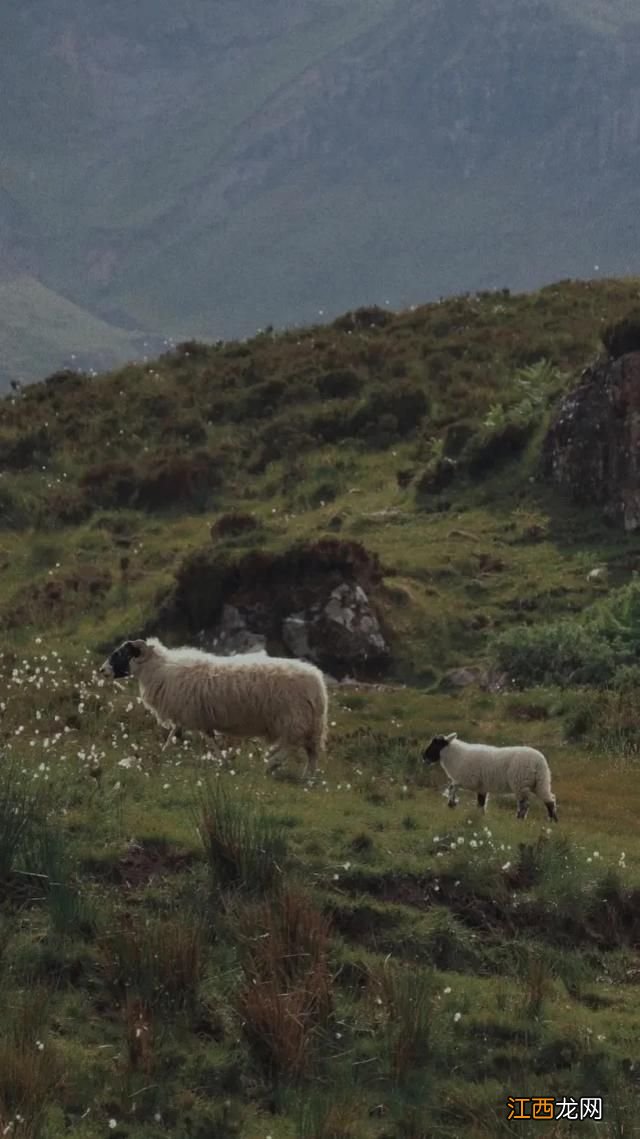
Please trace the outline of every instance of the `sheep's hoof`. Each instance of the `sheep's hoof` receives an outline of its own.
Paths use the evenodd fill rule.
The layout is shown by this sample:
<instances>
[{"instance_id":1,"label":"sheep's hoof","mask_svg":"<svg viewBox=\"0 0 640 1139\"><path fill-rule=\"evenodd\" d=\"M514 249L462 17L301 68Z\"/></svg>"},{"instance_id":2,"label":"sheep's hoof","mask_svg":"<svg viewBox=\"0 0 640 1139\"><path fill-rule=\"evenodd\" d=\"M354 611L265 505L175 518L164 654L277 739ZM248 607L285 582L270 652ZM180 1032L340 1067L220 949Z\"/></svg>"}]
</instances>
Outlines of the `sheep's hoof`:
<instances>
[{"instance_id":1,"label":"sheep's hoof","mask_svg":"<svg viewBox=\"0 0 640 1139\"><path fill-rule=\"evenodd\" d=\"M448 800L448 808L453 809L457 807L459 800L457 799L450 800L452 799Z\"/></svg>"}]
</instances>

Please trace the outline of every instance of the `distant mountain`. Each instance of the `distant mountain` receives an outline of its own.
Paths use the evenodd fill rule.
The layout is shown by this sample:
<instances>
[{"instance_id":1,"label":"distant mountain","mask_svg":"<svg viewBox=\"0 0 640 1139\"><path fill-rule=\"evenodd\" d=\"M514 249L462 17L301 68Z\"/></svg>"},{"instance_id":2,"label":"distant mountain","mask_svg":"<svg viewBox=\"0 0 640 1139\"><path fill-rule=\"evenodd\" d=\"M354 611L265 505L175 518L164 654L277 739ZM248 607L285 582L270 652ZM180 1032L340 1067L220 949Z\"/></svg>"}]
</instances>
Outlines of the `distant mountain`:
<instances>
[{"instance_id":1,"label":"distant mountain","mask_svg":"<svg viewBox=\"0 0 640 1139\"><path fill-rule=\"evenodd\" d=\"M141 353L145 335L214 338L246 335L262 325L304 323L366 301L397 306L468 288L527 287L557 277L636 273L640 263L640 9L627 0L246 0L242 5L226 0L139 0L130 6L111 0L5 0L0 14L3 66L0 75L0 278L7 291L13 282L35 281L22 321L0 305L2 376L50 371L79 349L95 352L100 365ZM75 316L61 326L49 300Z\"/></svg>"}]
</instances>

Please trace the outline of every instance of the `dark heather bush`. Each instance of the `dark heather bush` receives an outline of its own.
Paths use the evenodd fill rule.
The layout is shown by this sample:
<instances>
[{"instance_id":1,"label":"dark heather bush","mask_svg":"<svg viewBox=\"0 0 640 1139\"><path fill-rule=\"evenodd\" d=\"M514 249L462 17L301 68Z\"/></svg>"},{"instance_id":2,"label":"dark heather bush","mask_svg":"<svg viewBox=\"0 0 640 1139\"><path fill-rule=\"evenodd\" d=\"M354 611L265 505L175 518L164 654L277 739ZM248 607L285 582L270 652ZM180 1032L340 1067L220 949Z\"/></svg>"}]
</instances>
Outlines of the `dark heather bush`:
<instances>
[{"instance_id":1,"label":"dark heather bush","mask_svg":"<svg viewBox=\"0 0 640 1139\"><path fill-rule=\"evenodd\" d=\"M363 430L374 424L374 430L383 416L394 416L397 425L395 429L403 435L415 430L428 410L428 401L425 393L416 382L408 380L389 385L377 384L371 388L368 396L353 417L353 430Z\"/></svg>"},{"instance_id":2,"label":"dark heather bush","mask_svg":"<svg viewBox=\"0 0 640 1139\"><path fill-rule=\"evenodd\" d=\"M52 447L51 440L48 432L44 427L14 435L0 436L0 468L15 470L25 469L35 464L39 465L49 457Z\"/></svg>"},{"instance_id":3,"label":"dark heather bush","mask_svg":"<svg viewBox=\"0 0 640 1139\"><path fill-rule=\"evenodd\" d=\"M137 491L135 501L141 508L153 511L175 506L185 506L197 509L204 509L213 491L220 488L224 481L224 460L220 456L205 450L199 450L192 452L160 452L146 457L139 470Z\"/></svg>"},{"instance_id":4,"label":"dark heather bush","mask_svg":"<svg viewBox=\"0 0 640 1139\"><path fill-rule=\"evenodd\" d=\"M211 527L211 534L212 538L230 537L239 535L247 532L257 530L260 526L260 522L254 515L237 512L231 512L226 514L221 515Z\"/></svg>"},{"instance_id":5,"label":"dark heather bush","mask_svg":"<svg viewBox=\"0 0 640 1139\"><path fill-rule=\"evenodd\" d=\"M616 359L630 352L640 351L640 309L635 309L630 312L621 320L608 324L601 333L601 340L610 358Z\"/></svg>"},{"instance_id":6,"label":"dark heather bush","mask_svg":"<svg viewBox=\"0 0 640 1139\"><path fill-rule=\"evenodd\" d=\"M133 463L127 460L113 460L89 466L85 471L79 484L93 507L112 508L128 507L134 505L138 487L138 472Z\"/></svg>"},{"instance_id":7,"label":"dark heather bush","mask_svg":"<svg viewBox=\"0 0 640 1139\"><path fill-rule=\"evenodd\" d=\"M362 387L362 379L351 369L338 369L321 374L317 379L316 385L320 394L323 398L343 398L358 394Z\"/></svg>"},{"instance_id":8,"label":"dark heather bush","mask_svg":"<svg viewBox=\"0 0 640 1139\"><path fill-rule=\"evenodd\" d=\"M524 422L509 421L495 429L485 429L470 438L460 454L460 462L471 474L480 475L517 456L524 448L533 430L533 422Z\"/></svg>"}]
</instances>

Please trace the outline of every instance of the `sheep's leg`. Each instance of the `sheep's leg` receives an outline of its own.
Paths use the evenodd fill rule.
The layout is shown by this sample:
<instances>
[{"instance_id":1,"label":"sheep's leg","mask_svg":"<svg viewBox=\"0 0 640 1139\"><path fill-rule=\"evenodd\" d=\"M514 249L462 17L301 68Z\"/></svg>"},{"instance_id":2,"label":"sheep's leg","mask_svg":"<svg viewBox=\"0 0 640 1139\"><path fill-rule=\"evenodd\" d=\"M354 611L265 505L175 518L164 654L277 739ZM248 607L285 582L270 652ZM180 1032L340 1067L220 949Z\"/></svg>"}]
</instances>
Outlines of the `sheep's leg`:
<instances>
[{"instance_id":1,"label":"sheep's leg","mask_svg":"<svg viewBox=\"0 0 640 1139\"><path fill-rule=\"evenodd\" d=\"M522 794L518 800L517 807L517 819L526 819L529 808L529 802L527 794Z\"/></svg>"},{"instance_id":2,"label":"sheep's leg","mask_svg":"<svg viewBox=\"0 0 640 1139\"><path fill-rule=\"evenodd\" d=\"M484 812L486 812L486 806L488 797L488 793L484 792L477 792L477 803L479 808Z\"/></svg>"},{"instance_id":3,"label":"sheep's leg","mask_svg":"<svg viewBox=\"0 0 640 1139\"><path fill-rule=\"evenodd\" d=\"M205 733L208 744L213 752L215 757L219 762L223 762L224 756L223 758L222 752L217 740L216 732L212 730Z\"/></svg>"},{"instance_id":4,"label":"sheep's leg","mask_svg":"<svg viewBox=\"0 0 640 1139\"><path fill-rule=\"evenodd\" d=\"M305 749L307 758L302 775L303 779L308 778L314 778L316 772L318 756L318 748L313 744L305 745Z\"/></svg>"},{"instance_id":5,"label":"sheep's leg","mask_svg":"<svg viewBox=\"0 0 640 1139\"><path fill-rule=\"evenodd\" d=\"M552 799L544 802L550 819L552 821L558 822L557 806L556 805L555 799Z\"/></svg>"},{"instance_id":6,"label":"sheep's leg","mask_svg":"<svg viewBox=\"0 0 640 1139\"><path fill-rule=\"evenodd\" d=\"M458 804L459 800L457 794L457 787L454 783L450 783L447 789L448 793L448 804L449 808L455 808Z\"/></svg>"},{"instance_id":7,"label":"sheep's leg","mask_svg":"<svg viewBox=\"0 0 640 1139\"><path fill-rule=\"evenodd\" d=\"M284 746L279 742L271 746L266 756L267 768L267 773L272 774L276 769L280 767L286 758Z\"/></svg>"}]
</instances>

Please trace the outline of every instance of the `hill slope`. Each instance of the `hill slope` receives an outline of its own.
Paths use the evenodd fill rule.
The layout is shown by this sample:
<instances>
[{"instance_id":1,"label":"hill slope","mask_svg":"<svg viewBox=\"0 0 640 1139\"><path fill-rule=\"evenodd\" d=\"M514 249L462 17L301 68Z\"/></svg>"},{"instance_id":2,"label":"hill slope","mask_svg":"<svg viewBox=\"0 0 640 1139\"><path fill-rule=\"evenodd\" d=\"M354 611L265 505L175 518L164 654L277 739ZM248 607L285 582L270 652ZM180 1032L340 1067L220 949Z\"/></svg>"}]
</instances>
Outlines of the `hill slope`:
<instances>
[{"instance_id":1,"label":"hill slope","mask_svg":"<svg viewBox=\"0 0 640 1139\"><path fill-rule=\"evenodd\" d=\"M3 100L0 232L9 229L13 265L118 327L134 326L170 337L247 335L260 325L305 322L367 300L397 304L467 288L526 287L560 276L590 276L595 265L608 274L633 272L637 189L633 160L638 134L637 96L640 20L632 5L616 0L518 2L504 0L419 4L415 0L229 5L208 6L141 3L123 13L117 5L58 0L41 10L12 0L0 15L0 32L9 49L2 79ZM29 81L33 73L40 75L37 94Z\"/></svg>"},{"instance_id":2,"label":"hill slope","mask_svg":"<svg viewBox=\"0 0 640 1139\"><path fill-rule=\"evenodd\" d=\"M331 324L214 346L185 342L157 360L94 377L63 371L0 401L0 1127L33 1139L161 1139L257 1139L495 1139L514 1135L512 1096L524 1113L553 1112L557 1139L576 1133L559 1103L604 1113L603 1136L625 1135L638 1110L637 1042L640 1025L640 731L640 602L638 538L606 526L597 510L569 505L540 479L540 445L554 407L599 348L603 327L635 306L639 281L564 282L529 295L476 294L395 314L374 307L347 313ZM329 745L315 784L302 783L293 762L280 778L264 774L262 742L223 739L221 759L194 733L162 751L165 733L138 702L134 681L106 681L94 669L118 640L139 634L180 587L192 612L188 640L197 635L202 608L215 611L226 581L248 565L275 604L278 568L305 544L307 572L333 541L360 559L379 555L383 581L371 574L371 595L393 650L383 683L330 685ZM516 820L513 796L493 796L484 817L471 790L452 811L441 794L447 777L419 762L429 737L453 729L466 739L541 747L550 761L561 823L552 832L535 794L527 821ZM475 682L451 692L450 668L459 664ZM487 686L482 674L497 665L514 683Z\"/></svg>"}]
</instances>

